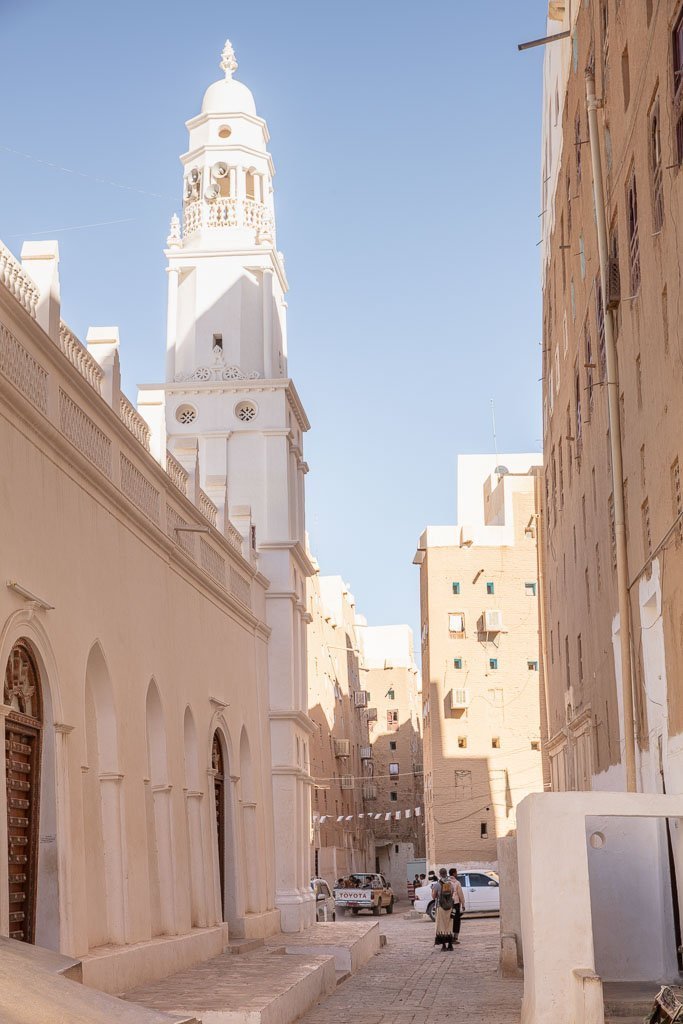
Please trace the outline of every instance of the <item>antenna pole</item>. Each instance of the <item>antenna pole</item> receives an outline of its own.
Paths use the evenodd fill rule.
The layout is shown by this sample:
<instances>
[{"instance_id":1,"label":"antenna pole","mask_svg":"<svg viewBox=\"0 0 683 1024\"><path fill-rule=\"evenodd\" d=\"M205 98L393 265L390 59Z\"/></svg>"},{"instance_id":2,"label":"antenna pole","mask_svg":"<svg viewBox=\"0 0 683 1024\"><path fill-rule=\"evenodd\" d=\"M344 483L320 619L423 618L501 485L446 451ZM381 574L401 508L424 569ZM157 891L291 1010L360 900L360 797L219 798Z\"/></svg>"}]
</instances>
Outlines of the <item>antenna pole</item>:
<instances>
[{"instance_id":1,"label":"antenna pole","mask_svg":"<svg viewBox=\"0 0 683 1024\"><path fill-rule=\"evenodd\" d=\"M491 406L492 428L493 433L494 451L496 459L496 468L498 465L498 457L497 438L496 429L495 410L494 401L492 398L490 402Z\"/></svg>"}]
</instances>

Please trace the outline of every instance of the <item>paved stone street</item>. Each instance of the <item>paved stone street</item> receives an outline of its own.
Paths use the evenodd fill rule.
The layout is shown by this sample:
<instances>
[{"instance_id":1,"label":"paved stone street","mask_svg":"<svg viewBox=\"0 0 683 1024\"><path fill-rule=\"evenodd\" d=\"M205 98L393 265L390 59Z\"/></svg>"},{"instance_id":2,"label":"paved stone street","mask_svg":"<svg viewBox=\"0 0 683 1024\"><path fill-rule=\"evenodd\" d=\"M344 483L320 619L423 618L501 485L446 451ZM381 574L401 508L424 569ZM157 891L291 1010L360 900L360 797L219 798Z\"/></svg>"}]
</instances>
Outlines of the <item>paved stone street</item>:
<instances>
[{"instance_id":1,"label":"paved stone street","mask_svg":"<svg viewBox=\"0 0 683 1024\"><path fill-rule=\"evenodd\" d=\"M522 981L500 979L498 975L499 933L499 918L467 919L462 924L461 942L452 953L442 953L440 947L434 947L434 925L428 921L405 920L400 912L391 917L381 917L381 928L387 939L387 946L353 977L341 985L334 994L300 1019L303 1024L430 1024L445 1021L485 1021L489 1024L515 1024L519 1021L522 992Z\"/></svg>"}]
</instances>

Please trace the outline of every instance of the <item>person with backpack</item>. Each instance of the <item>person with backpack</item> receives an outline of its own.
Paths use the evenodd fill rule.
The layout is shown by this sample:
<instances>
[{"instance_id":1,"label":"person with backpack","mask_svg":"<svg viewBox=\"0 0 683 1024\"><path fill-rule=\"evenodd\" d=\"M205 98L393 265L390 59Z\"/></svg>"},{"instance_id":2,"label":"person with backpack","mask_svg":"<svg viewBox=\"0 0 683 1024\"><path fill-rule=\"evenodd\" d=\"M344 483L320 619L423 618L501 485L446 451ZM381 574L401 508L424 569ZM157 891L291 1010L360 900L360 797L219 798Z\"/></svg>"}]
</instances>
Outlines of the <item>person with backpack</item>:
<instances>
[{"instance_id":1,"label":"person with backpack","mask_svg":"<svg viewBox=\"0 0 683 1024\"><path fill-rule=\"evenodd\" d=\"M465 909L465 897L460 883L457 876L457 869L452 867L449 871L449 876L454 889L454 902L452 914L453 920L454 943L459 944L460 941L459 937L461 921L461 916Z\"/></svg>"},{"instance_id":2,"label":"person with backpack","mask_svg":"<svg viewBox=\"0 0 683 1024\"><path fill-rule=\"evenodd\" d=\"M443 951L453 951L453 936L454 885L449 877L446 868L439 868L439 879L432 886L432 894L436 907L436 926L435 945L441 944Z\"/></svg>"}]
</instances>

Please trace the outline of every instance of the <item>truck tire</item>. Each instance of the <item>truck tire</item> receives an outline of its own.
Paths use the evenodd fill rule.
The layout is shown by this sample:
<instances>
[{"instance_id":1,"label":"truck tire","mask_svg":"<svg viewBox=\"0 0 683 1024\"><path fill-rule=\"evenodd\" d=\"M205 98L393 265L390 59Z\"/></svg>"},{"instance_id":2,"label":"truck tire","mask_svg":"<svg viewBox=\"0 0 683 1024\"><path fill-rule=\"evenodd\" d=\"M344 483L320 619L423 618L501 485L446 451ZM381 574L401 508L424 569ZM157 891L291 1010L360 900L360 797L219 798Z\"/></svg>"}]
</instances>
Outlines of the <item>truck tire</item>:
<instances>
[{"instance_id":1,"label":"truck tire","mask_svg":"<svg viewBox=\"0 0 683 1024\"><path fill-rule=\"evenodd\" d=\"M429 904L427 908L426 912L430 919L430 920L434 922L436 917L436 909L435 902L433 899Z\"/></svg>"},{"instance_id":2,"label":"truck tire","mask_svg":"<svg viewBox=\"0 0 683 1024\"><path fill-rule=\"evenodd\" d=\"M376 917L379 917L380 913L380 907L381 906L377 905L372 907L372 915Z\"/></svg>"},{"instance_id":3,"label":"truck tire","mask_svg":"<svg viewBox=\"0 0 683 1024\"><path fill-rule=\"evenodd\" d=\"M356 917L359 913L359 909L357 908L353 908L352 910L352 914Z\"/></svg>"},{"instance_id":4,"label":"truck tire","mask_svg":"<svg viewBox=\"0 0 683 1024\"><path fill-rule=\"evenodd\" d=\"M386 909L387 916L388 915L393 914L394 902L393 897Z\"/></svg>"}]
</instances>

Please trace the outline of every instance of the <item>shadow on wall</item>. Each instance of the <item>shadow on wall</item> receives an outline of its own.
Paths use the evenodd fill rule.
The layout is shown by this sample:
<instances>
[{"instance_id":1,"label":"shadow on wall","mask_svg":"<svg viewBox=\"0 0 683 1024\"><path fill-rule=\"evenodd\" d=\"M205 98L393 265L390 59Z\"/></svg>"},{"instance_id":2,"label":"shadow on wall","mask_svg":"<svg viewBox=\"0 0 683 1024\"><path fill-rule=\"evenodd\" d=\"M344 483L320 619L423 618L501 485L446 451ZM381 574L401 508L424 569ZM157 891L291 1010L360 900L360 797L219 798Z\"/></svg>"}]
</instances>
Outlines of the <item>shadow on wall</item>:
<instances>
[{"instance_id":1,"label":"shadow on wall","mask_svg":"<svg viewBox=\"0 0 683 1024\"><path fill-rule=\"evenodd\" d=\"M458 754L446 755L445 750L467 740L468 734L464 712L460 719L452 716L444 696L442 718L437 684L430 684L431 732L432 763L431 767L432 787L429 805L431 814L427 815L427 827L434 830L428 845L431 859L435 865L492 864L497 860L497 839L511 830L497 831L496 812L504 809L508 816L513 808L511 784L508 773L501 769L492 769L488 758L468 756L466 745L458 749ZM444 734L443 717L450 721L448 735Z\"/></svg>"},{"instance_id":2,"label":"shadow on wall","mask_svg":"<svg viewBox=\"0 0 683 1024\"><path fill-rule=\"evenodd\" d=\"M367 803L367 811L377 813L409 809L413 810L418 806L423 808L422 817L387 821L383 819L374 823L375 839L397 843L413 843L415 859L425 856L424 780L421 737L412 722L405 722L395 730L390 728L388 722L378 721L370 734L373 756L373 774L378 788L378 799ZM390 777L390 764L399 764L399 773L397 777ZM393 802L390 797L391 792L397 793L397 799ZM395 749L391 749L392 742L396 744Z\"/></svg>"}]
</instances>

